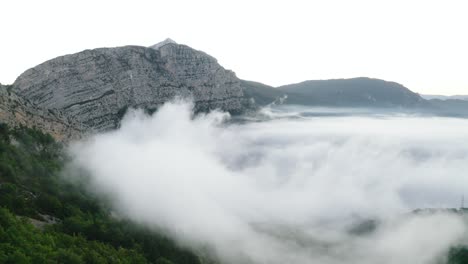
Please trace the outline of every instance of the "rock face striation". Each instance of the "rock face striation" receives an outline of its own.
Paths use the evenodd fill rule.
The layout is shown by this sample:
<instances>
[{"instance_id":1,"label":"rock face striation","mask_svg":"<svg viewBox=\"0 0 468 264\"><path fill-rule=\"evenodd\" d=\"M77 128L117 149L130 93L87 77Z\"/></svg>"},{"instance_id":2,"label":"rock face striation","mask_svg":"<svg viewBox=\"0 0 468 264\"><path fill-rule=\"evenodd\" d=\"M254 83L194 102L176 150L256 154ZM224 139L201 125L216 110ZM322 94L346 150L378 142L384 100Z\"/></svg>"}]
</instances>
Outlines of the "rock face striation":
<instances>
[{"instance_id":1,"label":"rock face striation","mask_svg":"<svg viewBox=\"0 0 468 264\"><path fill-rule=\"evenodd\" d=\"M101 131L115 128L127 108L141 108L151 111L177 96L190 98L195 102L195 111L207 111L213 109L220 109L234 113L242 112L248 102L244 97L240 81L233 72L220 66L215 58L184 45L180 45L169 39L151 47L131 46L87 50L74 54L62 56L45 62L28 70L18 77L13 86L14 91L41 109L60 111L85 131Z\"/></svg>"},{"instance_id":2,"label":"rock face striation","mask_svg":"<svg viewBox=\"0 0 468 264\"><path fill-rule=\"evenodd\" d=\"M241 113L252 108L275 103L315 106L338 107L360 107L408 109L425 113L452 116L468 116L468 105L466 101L458 100L426 100L416 93L399 84L376 79L364 78L307 81L275 88L264 84L238 79L235 74L219 65L216 59L204 53L168 39L151 47L131 46L87 50L74 54L62 56L45 62L21 74L12 86L0 86L0 122L7 123L13 126L22 125L38 128L53 135L56 139L63 140L79 137L84 134L103 131L117 127L128 108L140 108L152 112L164 103L178 97L188 97L195 102L195 111L202 112L217 109L234 113Z\"/></svg>"},{"instance_id":3,"label":"rock face striation","mask_svg":"<svg viewBox=\"0 0 468 264\"><path fill-rule=\"evenodd\" d=\"M71 139L75 139L80 137L82 133L75 124L69 120L58 110L47 110L38 108L26 100L18 96L11 91L11 87L0 85L0 123L5 123L11 127L24 126L32 128L36 128L44 132L51 134L57 141L67 141Z\"/></svg>"}]
</instances>

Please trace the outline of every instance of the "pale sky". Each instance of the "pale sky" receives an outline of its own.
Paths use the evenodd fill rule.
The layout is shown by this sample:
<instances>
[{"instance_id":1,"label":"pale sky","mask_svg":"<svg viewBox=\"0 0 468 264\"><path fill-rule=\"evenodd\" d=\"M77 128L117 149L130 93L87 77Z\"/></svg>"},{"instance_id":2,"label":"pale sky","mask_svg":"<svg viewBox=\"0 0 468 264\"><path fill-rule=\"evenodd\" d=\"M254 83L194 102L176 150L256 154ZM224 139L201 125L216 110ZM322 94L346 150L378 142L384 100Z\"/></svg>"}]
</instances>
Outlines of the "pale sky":
<instances>
[{"instance_id":1,"label":"pale sky","mask_svg":"<svg viewBox=\"0 0 468 264\"><path fill-rule=\"evenodd\" d=\"M170 37L179 43L204 51L218 59L220 65L232 70L242 79L253 80L276 86L313 79L347 78L365 76L399 82L414 91L426 94L468 94L468 0L419 1L415 0L340 0L236 1L183 1L179 0L151 1L136 0L128 1L95 1L5 0L0 2L0 83L9 84L25 70L54 57L93 48L129 45L149 46Z\"/></svg>"}]
</instances>

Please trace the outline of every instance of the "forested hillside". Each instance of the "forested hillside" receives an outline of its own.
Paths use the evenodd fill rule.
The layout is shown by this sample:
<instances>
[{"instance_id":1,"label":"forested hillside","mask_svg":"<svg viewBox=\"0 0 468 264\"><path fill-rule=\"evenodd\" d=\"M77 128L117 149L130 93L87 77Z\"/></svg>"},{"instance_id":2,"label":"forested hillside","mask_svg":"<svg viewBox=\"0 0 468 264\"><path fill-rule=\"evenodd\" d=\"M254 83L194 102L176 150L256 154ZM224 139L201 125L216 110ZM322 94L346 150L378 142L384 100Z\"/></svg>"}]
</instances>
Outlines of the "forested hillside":
<instances>
[{"instance_id":1,"label":"forested hillside","mask_svg":"<svg viewBox=\"0 0 468 264\"><path fill-rule=\"evenodd\" d=\"M66 161L62 145L54 141L52 137L37 130L22 127L12 129L0 123L0 263L200 263L199 258L188 251L180 248L167 238L124 219L112 217L109 208L79 186L66 182L59 174Z\"/></svg>"},{"instance_id":2,"label":"forested hillside","mask_svg":"<svg viewBox=\"0 0 468 264\"><path fill-rule=\"evenodd\" d=\"M200 263L207 262L189 251L181 248L168 238L151 230L124 219L113 217L110 210L105 203L85 191L80 185L67 182L60 174L65 163L64 147L59 143L55 142L52 137L37 130L23 127L13 129L0 124L0 263L155 263L159 264L178 263ZM468 251L464 246L451 249L446 264L459 264L468 263Z\"/></svg>"}]
</instances>

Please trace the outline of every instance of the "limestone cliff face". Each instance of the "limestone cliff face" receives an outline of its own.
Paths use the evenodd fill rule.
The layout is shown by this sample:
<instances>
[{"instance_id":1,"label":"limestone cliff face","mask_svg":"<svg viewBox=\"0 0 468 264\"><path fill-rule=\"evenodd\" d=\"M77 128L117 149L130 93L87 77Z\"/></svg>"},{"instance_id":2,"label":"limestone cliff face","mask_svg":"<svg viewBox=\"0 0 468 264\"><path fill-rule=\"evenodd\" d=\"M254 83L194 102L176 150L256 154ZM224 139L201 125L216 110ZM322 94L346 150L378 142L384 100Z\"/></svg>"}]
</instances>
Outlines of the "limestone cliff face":
<instances>
[{"instance_id":1,"label":"limestone cliff face","mask_svg":"<svg viewBox=\"0 0 468 264\"><path fill-rule=\"evenodd\" d=\"M69 120L58 110L49 110L39 109L26 100L11 92L9 87L0 85L0 123L5 123L11 127L15 127L21 125L32 128L36 128L44 132L51 134L57 141L66 141L79 138L82 134L78 127Z\"/></svg>"},{"instance_id":2,"label":"limestone cliff face","mask_svg":"<svg viewBox=\"0 0 468 264\"><path fill-rule=\"evenodd\" d=\"M240 82L233 72L222 68L213 57L184 45L180 45L168 40L152 47L129 46L114 48L103 48L85 51L52 59L28 70L18 77L13 86L14 91L41 109L53 109L61 111L65 116L87 131L100 131L114 128L127 108L141 108L152 110L177 96L188 97L194 99L196 111L204 111L217 108L232 112L242 112L245 100Z\"/></svg>"}]
</instances>

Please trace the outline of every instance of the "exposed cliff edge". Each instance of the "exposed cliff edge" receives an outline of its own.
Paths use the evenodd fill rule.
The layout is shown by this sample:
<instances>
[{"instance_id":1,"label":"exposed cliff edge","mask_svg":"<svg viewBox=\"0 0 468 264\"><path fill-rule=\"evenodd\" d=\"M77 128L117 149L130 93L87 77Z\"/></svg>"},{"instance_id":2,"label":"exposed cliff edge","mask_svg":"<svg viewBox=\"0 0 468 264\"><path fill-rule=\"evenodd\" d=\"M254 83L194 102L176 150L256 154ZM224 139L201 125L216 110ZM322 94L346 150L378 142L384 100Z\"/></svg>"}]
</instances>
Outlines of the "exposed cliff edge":
<instances>
[{"instance_id":1,"label":"exposed cliff edge","mask_svg":"<svg viewBox=\"0 0 468 264\"><path fill-rule=\"evenodd\" d=\"M66 117L75 122L86 131L102 131L116 127L127 108L142 108L151 111L176 96L189 97L195 101L195 111L206 111L212 109L220 109L234 113L242 112L247 101L244 97L240 81L232 71L225 69L217 63L216 59L203 52L195 50L187 46L178 44L171 40L167 40L151 47L131 46L87 50L74 54L62 56L45 62L28 70L19 76L13 85L13 90L39 108L50 110L55 109L61 111Z\"/></svg>"},{"instance_id":2,"label":"exposed cliff edge","mask_svg":"<svg viewBox=\"0 0 468 264\"><path fill-rule=\"evenodd\" d=\"M82 133L79 129L77 125L68 120L59 110L46 110L38 108L26 100L18 96L11 91L11 86L5 86L0 84L0 123L5 123L11 127L24 126L32 128L36 128L52 135L57 140L62 141L66 141L80 137Z\"/></svg>"},{"instance_id":3,"label":"exposed cliff edge","mask_svg":"<svg viewBox=\"0 0 468 264\"><path fill-rule=\"evenodd\" d=\"M152 112L166 102L176 97L188 97L194 101L196 112L219 109L233 113L241 113L256 106L264 106L272 103L334 107L355 107L409 109L414 112L451 116L468 116L468 102L460 100L427 100L400 84L377 79L361 78L307 81L275 88L261 83L241 80L232 71L224 69L213 57L205 53L177 43L169 38L162 42L149 47L133 46L94 49L54 58L28 70L19 76L12 86L1 86L0 99L0 121L14 126L19 125L33 126L51 134L58 140L65 140L89 133L104 131L117 127L122 117L128 108L141 108Z\"/></svg>"}]
</instances>

